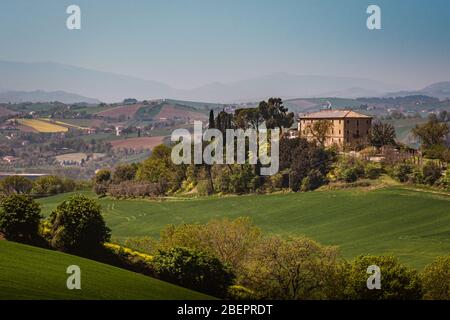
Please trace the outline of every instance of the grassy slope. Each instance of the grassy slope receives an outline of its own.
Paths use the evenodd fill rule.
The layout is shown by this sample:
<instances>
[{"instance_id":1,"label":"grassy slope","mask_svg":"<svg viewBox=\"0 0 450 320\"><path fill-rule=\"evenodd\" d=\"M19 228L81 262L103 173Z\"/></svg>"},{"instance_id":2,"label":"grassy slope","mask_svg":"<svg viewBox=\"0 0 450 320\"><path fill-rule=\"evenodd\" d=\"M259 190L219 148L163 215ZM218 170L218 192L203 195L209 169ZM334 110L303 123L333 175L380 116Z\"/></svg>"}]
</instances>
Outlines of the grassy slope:
<instances>
[{"instance_id":1,"label":"grassy slope","mask_svg":"<svg viewBox=\"0 0 450 320\"><path fill-rule=\"evenodd\" d=\"M165 299L208 299L208 296L142 275L78 257L57 252L5 241L0 241L0 299L154 299L158 300ZM68 290L66 286L67 277L66 268L70 265L78 265L81 270L81 290Z\"/></svg>"},{"instance_id":2,"label":"grassy slope","mask_svg":"<svg viewBox=\"0 0 450 320\"><path fill-rule=\"evenodd\" d=\"M434 194L430 192L409 190L401 187L389 187L370 191L346 190L278 195L259 195L219 198L214 197L191 200L182 200L159 202L140 200L128 200L100 199L107 222L113 231L113 236L119 239L136 236L157 236L166 224L203 223L213 218L228 217L250 216L256 224L268 232L286 235L304 234L328 245L339 245L345 257L350 258L360 254L372 254L395 253L402 261L420 269L437 256L450 253L450 196ZM43 205L44 212L47 213L68 195L60 195L40 200Z\"/></svg>"}]
</instances>

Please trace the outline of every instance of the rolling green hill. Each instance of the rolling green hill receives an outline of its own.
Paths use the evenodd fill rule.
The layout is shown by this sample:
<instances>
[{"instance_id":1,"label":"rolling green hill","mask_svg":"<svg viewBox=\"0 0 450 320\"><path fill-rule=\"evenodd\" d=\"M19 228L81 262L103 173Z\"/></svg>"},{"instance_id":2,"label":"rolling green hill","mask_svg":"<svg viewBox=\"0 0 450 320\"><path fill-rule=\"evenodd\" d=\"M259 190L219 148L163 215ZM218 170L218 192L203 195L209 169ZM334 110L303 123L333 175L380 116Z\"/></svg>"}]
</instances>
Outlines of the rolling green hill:
<instances>
[{"instance_id":1,"label":"rolling green hill","mask_svg":"<svg viewBox=\"0 0 450 320\"><path fill-rule=\"evenodd\" d=\"M248 216L266 232L284 235L293 235L304 234L324 244L339 245L346 258L351 258L360 254L373 254L394 253L404 262L420 269L436 257L450 252L450 196L426 191L413 190L402 187L391 186L386 188L370 190L347 190L265 195L234 196L218 198L214 197L186 200L169 200L163 201L99 199L108 225L113 231L113 237L119 240L137 236L158 236L161 229L167 224L204 223L213 218ZM47 214L68 195L59 195L39 200L43 205L43 211Z\"/></svg>"},{"instance_id":2,"label":"rolling green hill","mask_svg":"<svg viewBox=\"0 0 450 320\"><path fill-rule=\"evenodd\" d=\"M6 241L0 241L0 300L9 299L140 299L168 300L183 299L210 299L209 296L186 289L139 274L79 257L57 252ZM66 286L67 277L66 270L69 265L78 265L81 270L81 290L68 290Z\"/></svg>"}]
</instances>

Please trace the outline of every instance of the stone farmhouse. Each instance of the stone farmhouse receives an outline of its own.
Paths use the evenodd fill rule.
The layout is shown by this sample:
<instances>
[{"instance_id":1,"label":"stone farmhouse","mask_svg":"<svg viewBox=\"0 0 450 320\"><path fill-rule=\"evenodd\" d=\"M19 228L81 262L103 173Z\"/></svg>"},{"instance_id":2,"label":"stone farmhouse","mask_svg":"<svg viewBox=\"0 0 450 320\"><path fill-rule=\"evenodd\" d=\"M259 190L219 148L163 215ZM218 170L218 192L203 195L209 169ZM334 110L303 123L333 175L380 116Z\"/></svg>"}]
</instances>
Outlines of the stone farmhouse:
<instances>
[{"instance_id":1,"label":"stone farmhouse","mask_svg":"<svg viewBox=\"0 0 450 320\"><path fill-rule=\"evenodd\" d=\"M318 121L328 121L332 124L326 136L325 146L337 145L341 148L346 147L356 147L365 145L367 142L368 136L372 123L372 117L350 110L323 110L298 117L298 130L299 136L311 140L315 139L311 129L314 123Z\"/></svg>"}]
</instances>

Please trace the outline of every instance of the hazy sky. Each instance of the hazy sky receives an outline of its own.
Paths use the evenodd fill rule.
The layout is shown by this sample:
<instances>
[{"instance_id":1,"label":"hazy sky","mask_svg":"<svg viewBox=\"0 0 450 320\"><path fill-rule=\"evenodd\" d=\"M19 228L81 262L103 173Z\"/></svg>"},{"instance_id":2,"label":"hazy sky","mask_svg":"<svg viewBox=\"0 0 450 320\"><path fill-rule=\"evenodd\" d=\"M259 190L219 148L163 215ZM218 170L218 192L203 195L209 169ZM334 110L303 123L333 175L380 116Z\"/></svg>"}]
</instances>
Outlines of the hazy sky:
<instances>
[{"instance_id":1,"label":"hazy sky","mask_svg":"<svg viewBox=\"0 0 450 320\"><path fill-rule=\"evenodd\" d=\"M37 1L15 0L0 0L0 59L18 61L53 61L161 81L179 88L190 88L216 81L225 82L250 78L275 72L363 77L396 84L406 88L417 88L437 81L450 80L450 0L308 0L114 0L41 0ZM66 28L66 7L71 4L80 5L82 12L82 30L72 32ZM369 4L378 4L382 11L382 30L371 31L366 28L366 9Z\"/></svg>"}]
</instances>

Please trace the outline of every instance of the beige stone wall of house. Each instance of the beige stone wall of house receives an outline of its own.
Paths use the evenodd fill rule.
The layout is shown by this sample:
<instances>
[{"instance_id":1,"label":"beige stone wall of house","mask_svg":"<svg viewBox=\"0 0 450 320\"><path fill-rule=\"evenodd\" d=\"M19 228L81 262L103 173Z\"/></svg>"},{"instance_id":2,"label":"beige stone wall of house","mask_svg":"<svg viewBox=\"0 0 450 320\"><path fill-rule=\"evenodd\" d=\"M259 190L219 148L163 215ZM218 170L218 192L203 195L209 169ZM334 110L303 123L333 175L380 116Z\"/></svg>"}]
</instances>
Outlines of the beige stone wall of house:
<instances>
[{"instance_id":1,"label":"beige stone wall of house","mask_svg":"<svg viewBox=\"0 0 450 320\"><path fill-rule=\"evenodd\" d=\"M372 119L356 118L352 118L350 119L345 119L344 131L345 131L344 137L345 139L345 144L352 146L357 146L366 144L367 142L369 131L371 127Z\"/></svg>"},{"instance_id":2,"label":"beige stone wall of house","mask_svg":"<svg viewBox=\"0 0 450 320\"><path fill-rule=\"evenodd\" d=\"M327 121L331 121L333 125L327 135L325 143L326 146L337 145L341 148L345 146L356 147L367 144L368 135L372 122L372 118L349 110L325 110L300 117L298 121L298 132L300 137L303 137L309 140L315 140L314 136L311 134L309 129L315 122L323 120Z\"/></svg>"},{"instance_id":3,"label":"beige stone wall of house","mask_svg":"<svg viewBox=\"0 0 450 320\"><path fill-rule=\"evenodd\" d=\"M333 127L329 131L327 135L327 139L325 142L325 146L330 146L334 144L340 145L344 145L344 121L341 119L328 119L326 121L332 121ZM309 119L305 119L298 122L298 128L299 136L305 138L310 141L314 140L314 136L310 132L309 128L312 127L315 122L322 120L326 120L326 119Z\"/></svg>"}]
</instances>

